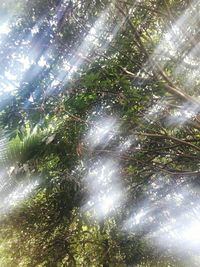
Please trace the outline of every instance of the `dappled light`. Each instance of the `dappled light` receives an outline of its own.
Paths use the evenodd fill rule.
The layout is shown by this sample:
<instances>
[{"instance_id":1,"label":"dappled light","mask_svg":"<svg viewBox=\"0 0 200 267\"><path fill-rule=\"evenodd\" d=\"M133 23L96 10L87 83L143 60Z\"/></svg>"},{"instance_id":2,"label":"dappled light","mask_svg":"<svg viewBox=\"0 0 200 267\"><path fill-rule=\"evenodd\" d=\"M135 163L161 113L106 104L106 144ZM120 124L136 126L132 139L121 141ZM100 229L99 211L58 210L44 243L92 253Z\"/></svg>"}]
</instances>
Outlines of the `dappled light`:
<instances>
[{"instance_id":1,"label":"dappled light","mask_svg":"<svg viewBox=\"0 0 200 267\"><path fill-rule=\"evenodd\" d=\"M198 228L200 216L199 211L199 198L196 191L192 187L192 185L189 186L183 179L179 181L178 185L170 182L169 178L163 176L163 178L151 183L147 189L146 197L139 208L134 210L132 215L123 226L126 231L140 232L144 232L146 238L156 241L158 245L164 248L173 249L174 253L188 253L188 250L195 250L199 248L199 232ZM152 233L149 233L149 228L153 229ZM166 193L165 187L167 187L167 191Z\"/></svg>"},{"instance_id":2,"label":"dappled light","mask_svg":"<svg viewBox=\"0 0 200 267\"><path fill-rule=\"evenodd\" d=\"M83 209L93 209L96 214L97 218L102 219L102 215L103 217L116 210L120 203L121 195L122 193L120 183L120 178L118 172L119 172L118 167L116 163L109 159L97 159L97 161L93 163L91 167L89 167L89 171L87 176L85 179L89 189L90 198L85 208Z\"/></svg>"},{"instance_id":3,"label":"dappled light","mask_svg":"<svg viewBox=\"0 0 200 267\"><path fill-rule=\"evenodd\" d=\"M0 224L0 266L36 266L69 266L110 267L114 266L165 267L200 266L200 138L199 51L200 1L164 1L152 0L148 1L66 0L39 1L10 0L0 3L0 179Z\"/></svg>"},{"instance_id":4,"label":"dappled light","mask_svg":"<svg viewBox=\"0 0 200 267\"><path fill-rule=\"evenodd\" d=\"M38 181L36 181L31 183L26 185L27 184L22 183L18 185L16 189L7 196L2 202L2 206L1 210L4 212L17 205L29 196L38 185Z\"/></svg>"}]
</instances>

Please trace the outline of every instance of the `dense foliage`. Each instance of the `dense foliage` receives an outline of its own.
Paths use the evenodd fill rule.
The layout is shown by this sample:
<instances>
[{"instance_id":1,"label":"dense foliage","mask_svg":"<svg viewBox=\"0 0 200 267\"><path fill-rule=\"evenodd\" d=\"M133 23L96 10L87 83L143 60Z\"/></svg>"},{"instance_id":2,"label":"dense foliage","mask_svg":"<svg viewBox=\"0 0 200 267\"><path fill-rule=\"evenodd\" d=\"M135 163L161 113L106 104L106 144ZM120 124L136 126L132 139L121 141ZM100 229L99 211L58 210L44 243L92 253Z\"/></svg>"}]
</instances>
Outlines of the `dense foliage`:
<instances>
[{"instance_id":1,"label":"dense foliage","mask_svg":"<svg viewBox=\"0 0 200 267\"><path fill-rule=\"evenodd\" d=\"M198 99L199 91L199 29L200 23L198 15L199 2L169 0L119 1L95 0L86 1L76 0L53 0L17 1L2 1L0 13L3 25L0 29L0 80L1 92L0 107L1 147L0 162L1 166L0 195L1 228L0 233L0 266L103 266L198 266L198 249L185 238L180 240L168 233L173 230L178 237L181 231L186 233L193 219L199 222L199 190L200 122L199 118L200 104Z\"/></svg>"}]
</instances>

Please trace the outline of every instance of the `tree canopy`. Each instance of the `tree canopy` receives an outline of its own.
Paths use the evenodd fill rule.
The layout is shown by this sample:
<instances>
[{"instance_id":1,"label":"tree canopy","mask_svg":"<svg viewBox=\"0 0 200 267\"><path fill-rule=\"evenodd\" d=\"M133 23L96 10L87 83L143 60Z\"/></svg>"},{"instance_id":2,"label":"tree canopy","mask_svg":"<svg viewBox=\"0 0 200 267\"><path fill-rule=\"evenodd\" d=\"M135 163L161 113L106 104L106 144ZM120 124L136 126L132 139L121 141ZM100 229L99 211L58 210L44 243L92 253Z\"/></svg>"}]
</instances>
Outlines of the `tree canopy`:
<instances>
[{"instance_id":1,"label":"tree canopy","mask_svg":"<svg viewBox=\"0 0 200 267\"><path fill-rule=\"evenodd\" d=\"M0 130L1 134L0 173L0 225L0 266L48 267L65 266L117 267L134 266L199 266L200 228L199 182L200 134L199 64L199 18L200 2L187 0L139 0L135 1L85 0L22 0L18 1L11 0L0 3Z\"/></svg>"}]
</instances>

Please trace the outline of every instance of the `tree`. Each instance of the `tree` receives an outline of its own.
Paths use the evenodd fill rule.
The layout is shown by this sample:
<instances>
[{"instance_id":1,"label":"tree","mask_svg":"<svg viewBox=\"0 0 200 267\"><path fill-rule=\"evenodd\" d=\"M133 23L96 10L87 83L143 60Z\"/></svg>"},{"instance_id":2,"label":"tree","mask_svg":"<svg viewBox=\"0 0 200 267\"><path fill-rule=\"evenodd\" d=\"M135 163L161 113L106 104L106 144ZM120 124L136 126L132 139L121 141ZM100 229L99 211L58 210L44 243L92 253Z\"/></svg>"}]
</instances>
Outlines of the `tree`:
<instances>
[{"instance_id":1,"label":"tree","mask_svg":"<svg viewBox=\"0 0 200 267\"><path fill-rule=\"evenodd\" d=\"M185 221L182 231L191 223L187 215L199 218L192 206L194 202L197 207L198 194L191 186L198 188L200 143L199 138L198 62L196 58L198 49L198 32L199 20L197 16L198 3L187 1L166 1L154 0L135 3L128 1L76 1L27 1L25 5L20 2L13 10L18 12L10 23L6 40L1 43L1 86L10 92L2 95L0 120L2 135L6 137L6 142L1 143L4 148L1 159L2 178L5 183L1 190L2 200L1 240L2 266L137 266L166 266L180 266L185 259L177 253L178 239L171 243L163 226L168 225L176 231L182 217ZM24 193L14 209L10 200L15 192L19 195L22 190ZM188 258L197 254L194 248L189 243L185 245ZM166 239L169 243L166 249L159 249ZM10 6L4 3L2 13ZM193 75L195 82L191 82L189 75ZM172 224L168 221L175 218L176 223ZM188 196L183 198L185 190ZM28 192L30 198L24 198Z\"/></svg>"}]
</instances>

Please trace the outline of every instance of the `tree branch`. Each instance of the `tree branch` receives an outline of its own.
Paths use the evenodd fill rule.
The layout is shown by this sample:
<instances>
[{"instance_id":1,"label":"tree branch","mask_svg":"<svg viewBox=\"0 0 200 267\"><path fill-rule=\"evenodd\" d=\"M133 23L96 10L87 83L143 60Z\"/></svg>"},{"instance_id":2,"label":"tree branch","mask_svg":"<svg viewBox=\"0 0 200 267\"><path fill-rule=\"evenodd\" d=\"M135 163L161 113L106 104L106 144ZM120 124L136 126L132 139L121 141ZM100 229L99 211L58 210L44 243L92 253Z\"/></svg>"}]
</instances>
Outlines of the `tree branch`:
<instances>
[{"instance_id":1,"label":"tree branch","mask_svg":"<svg viewBox=\"0 0 200 267\"><path fill-rule=\"evenodd\" d=\"M184 140L182 140L178 138L167 135L160 134L150 133L146 133L134 132L134 134L142 136L150 137L159 138L167 139L177 142L181 144L183 144L187 146L189 146L198 151L200 151L200 147L197 146Z\"/></svg>"}]
</instances>

